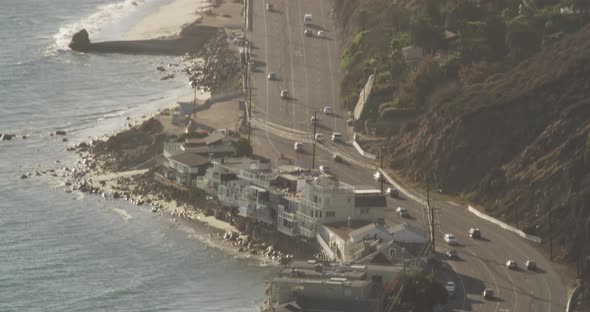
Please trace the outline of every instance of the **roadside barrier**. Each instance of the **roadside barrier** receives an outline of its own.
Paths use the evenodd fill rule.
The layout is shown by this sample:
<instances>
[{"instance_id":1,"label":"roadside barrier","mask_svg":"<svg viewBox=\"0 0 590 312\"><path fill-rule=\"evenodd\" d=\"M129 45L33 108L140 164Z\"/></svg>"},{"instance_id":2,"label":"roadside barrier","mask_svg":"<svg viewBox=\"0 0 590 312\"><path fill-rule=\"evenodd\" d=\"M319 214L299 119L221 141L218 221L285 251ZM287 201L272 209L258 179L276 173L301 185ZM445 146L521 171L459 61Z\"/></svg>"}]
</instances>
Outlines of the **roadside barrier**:
<instances>
[{"instance_id":1,"label":"roadside barrier","mask_svg":"<svg viewBox=\"0 0 590 312\"><path fill-rule=\"evenodd\" d=\"M468 210L475 215L480 218L486 220L499 226L509 231L513 232L522 237L528 240L532 241L536 243L542 243L542 238L528 234L509 225L503 222L485 214L481 212L469 205Z\"/></svg>"},{"instance_id":2,"label":"roadside barrier","mask_svg":"<svg viewBox=\"0 0 590 312\"><path fill-rule=\"evenodd\" d=\"M376 155L365 152L355 140L354 139L352 144L359 153L360 154L365 157L372 160L376 160Z\"/></svg>"}]
</instances>

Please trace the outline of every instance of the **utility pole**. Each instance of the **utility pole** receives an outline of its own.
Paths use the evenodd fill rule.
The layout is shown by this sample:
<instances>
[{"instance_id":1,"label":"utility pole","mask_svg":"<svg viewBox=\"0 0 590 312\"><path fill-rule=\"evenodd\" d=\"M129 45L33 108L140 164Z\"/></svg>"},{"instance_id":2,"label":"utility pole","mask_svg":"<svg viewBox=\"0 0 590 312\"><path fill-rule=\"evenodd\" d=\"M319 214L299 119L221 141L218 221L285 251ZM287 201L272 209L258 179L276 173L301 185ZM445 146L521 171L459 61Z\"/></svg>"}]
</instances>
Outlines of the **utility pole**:
<instances>
[{"instance_id":1,"label":"utility pole","mask_svg":"<svg viewBox=\"0 0 590 312\"><path fill-rule=\"evenodd\" d=\"M313 121L314 127L313 144L312 163L312 168L310 169L314 169L315 167L315 163L316 147L316 143L317 125L318 121L317 120L317 112L314 112L314 123Z\"/></svg>"},{"instance_id":2,"label":"utility pole","mask_svg":"<svg viewBox=\"0 0 590 312\"><path fill-rule=\"evenodd\" d=\"M380 166L381 170L383 170L384 154L384 148L385 147L381 146L380 157ZM382 195L384 192L384 178L382 173L381 172L379 176L380 180L380 188Z\"/></svg>"},{"instance_id":3,"label":"utility pole","mask_svg":"<svg viewBox=\"0 0 590 312\"><path fill-rule=\"evenodd\" d=\"M548 209L549 233L549 245L550 257L550 261L553 261L552 238L552 222L551 209L551 205L547 205Z\"/></svg>"},{"instance_id":4,"label":"utility pole","mask_svg":"<svg viewBox=\"0 0 590 312\"><path fill-rule=\"evenodd\" d=\"M251 74L251 69L249 64L247 65L248 89L248 118L248 141L251 145L251 129L252 109L252 95ZM250 53L250 49L248 47L248 54Z\"/></svg>"},{"instance_id":5,"label":"utility pole","mask_svg":"<svg viewBox=\"0 0 590 312\"><path fill-rule=\"evenodd\" d=\"M434 256L435 254L435 242L434 221L434 215L432 207L430 205L429 188L430 190L430 181L428 177L427 180L427 208L429 215L430 222L429 223L430 231L432 246L432 252Z\"/></svg>"}]
</instances>

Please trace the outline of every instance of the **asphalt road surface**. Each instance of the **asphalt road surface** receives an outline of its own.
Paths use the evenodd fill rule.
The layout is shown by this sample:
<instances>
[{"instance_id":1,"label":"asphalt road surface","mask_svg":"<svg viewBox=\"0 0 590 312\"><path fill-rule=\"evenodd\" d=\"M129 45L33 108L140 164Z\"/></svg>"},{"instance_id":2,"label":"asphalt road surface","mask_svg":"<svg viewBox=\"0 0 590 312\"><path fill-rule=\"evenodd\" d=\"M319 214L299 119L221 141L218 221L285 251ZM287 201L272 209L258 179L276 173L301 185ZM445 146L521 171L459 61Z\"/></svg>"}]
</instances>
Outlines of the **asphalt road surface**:
<instances>
[{"instance_id":1,"label":"asphalt road surface","mask_svg":"<svg viewBox=\"0 0 590 312\"><path fill-rule=\"evenodd\" d=\"M321 165L328 166L333 174L343 181L359 187L379 188L372 175L376 167L374 162L359 155L351 145L352 133L346 124L347 114L343 111L339 98L340 65L339 60L339 36L336 29L329 0L250 0L253 6L252 29L247 35L252 47L252 58L255 65L251 75L253 119L252 142L257 153L270 156L274 163L288 162L307 168L312 168L313 135L314 127L310 121L316 112L319 119L317 130L323 137L316 142L315 169ZM463 206L439 200L433 200L432 204L436 222L435 237L437 256L444 261L442 279L456 281L456 296L450 299L448 311L492 311L496 312L523 311L540 312L565 311L566 291L565 283L546 257L537 251L534 244L473 215ZM424 206L403 196L399 199L389 198L386 221L389 225L404 222L426 231L426 218ZM483 237L480 241L468 238L469 227L480 227ZM449 246L443 240L444 233L452 233L458 238L459 246ZM408 208L411 217L402 219L393 212L399 206ZM496 299L484 300L482 292L486 287L495 290ZM524 264L527 259L536 260L539 270L527 271ZM445 254L450 249L458 250L459 260L447 260ZM517 261L520 269L512 270L506 268L505 263L509 259ZM331 142L331 132L340 132L343 136L342 142ZM303 152L295 152L293 145L296 141L304 144ZM304 14L312 14L312 23L306 26L303 18ZM280 98L281 89L289 92L289 99ZM334 114L323 114L325 106L332 107ZM266 11L266 2L273 4L274 10ZM333 154L341 155L342 161L333 161ZM310 30L314 36L305 36L304 30ZM268 73L275 73L276 79L268 79ZM318 31L324 31L324 37L317 37Z\"/></svg>"}]
</instances>

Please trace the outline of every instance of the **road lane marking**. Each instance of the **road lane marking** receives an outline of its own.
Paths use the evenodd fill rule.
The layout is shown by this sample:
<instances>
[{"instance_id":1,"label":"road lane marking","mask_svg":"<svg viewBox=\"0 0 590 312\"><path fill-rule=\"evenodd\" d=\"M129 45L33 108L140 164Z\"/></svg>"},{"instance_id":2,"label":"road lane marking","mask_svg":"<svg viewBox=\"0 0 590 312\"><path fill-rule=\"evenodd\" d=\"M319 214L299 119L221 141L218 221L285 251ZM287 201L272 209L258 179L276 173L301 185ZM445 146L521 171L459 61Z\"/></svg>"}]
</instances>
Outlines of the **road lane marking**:
<instances>
[{"instance_id":1,"label":"road lane marking","mask_svg":"<svg viewBox=\"0 0 590 312\"><path fill-rule=\"evenodd\" d=\"M338 132L336 113L335 96L334 78L333 74L332 61L330 46L330 40L326 40L325 38L320 39L326 41L326 46L328 51L327 56L328 54L328 60L330 76L331 88L331 105L333 109L334 113L333 117L334 123L334 132ZM320 1L322 15L325 19L326 17L324 11L324 0ZM338 112L340 112L342 110L338 109Z\"/></svg>"},{"instance_id":2,"label":"road lane marking","mask_svg":"<svg viewBox=\"0 0 590 312\"><path fill-rule=\"evenodd\" d=\"M286 20L287 18L287 23L288 35L290 56L291 74L291 98L293 99L295 95L294 72L294 53L295 47L292 41L291 30L289 16L288 4L288 0L284 1ZM296 111L295 106L295 102L296 101L292 101L292 128L295 129L295 113Z\"/></svg>"},{"instance_id":3,"label":"road lane marking","mask_svg":"<svg viewBox=\"0 0 590 312\"><path fill-rule=\"evenodd\" d=\"M269 67L268 56L268 40L267 23L266 12L265 8L264 1L261 1L262 5L264 25L265 39L265 62L266 64L265 69L266 69L264 78L266 81L266 111L265 115L266 121L266 135L267 139L274 150L280 155L281 153L272 141L269 135L268 130L268 118L270 112L269 109L270 96L269 87L269 80L265 78L268 74ZM251 128L253 121L251 117L250 124Z\"/></svg>"}]
</instances>

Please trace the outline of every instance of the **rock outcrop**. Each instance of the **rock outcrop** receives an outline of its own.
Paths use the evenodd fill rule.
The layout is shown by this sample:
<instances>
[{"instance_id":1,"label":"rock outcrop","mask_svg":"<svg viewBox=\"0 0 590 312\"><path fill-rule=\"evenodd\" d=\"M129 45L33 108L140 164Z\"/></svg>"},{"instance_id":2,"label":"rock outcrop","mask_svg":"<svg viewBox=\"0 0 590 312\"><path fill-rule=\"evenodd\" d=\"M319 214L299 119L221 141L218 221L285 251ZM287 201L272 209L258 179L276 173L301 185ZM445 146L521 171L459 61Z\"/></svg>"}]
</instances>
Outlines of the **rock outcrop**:
<instances>
[{"instance_id":1,"label":"rock outcrop","mask_svg":"<svg viewBox=\"0 0 590 312\"><path fill-rule=\"evenodd\" d=\"M73 35L72 39L69 45L69 46L72 50L84 52L85 51L89 51L91 42L90 43L89 35L86 29L82 29Z\"/></svg>"}]
</instances>

